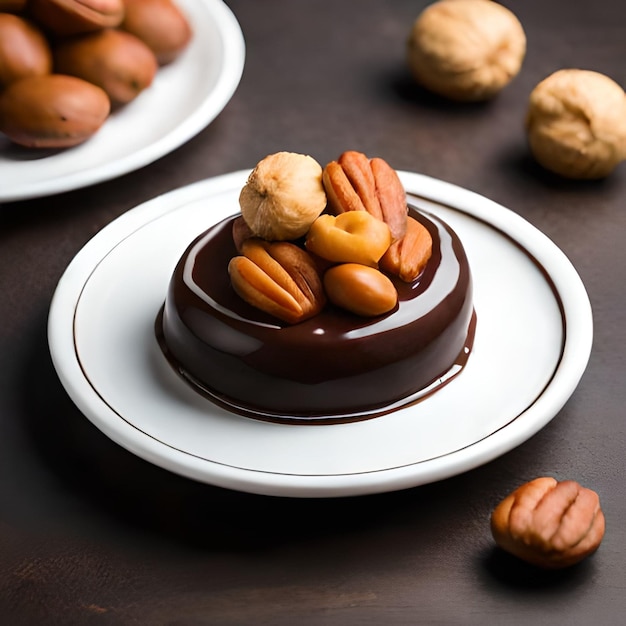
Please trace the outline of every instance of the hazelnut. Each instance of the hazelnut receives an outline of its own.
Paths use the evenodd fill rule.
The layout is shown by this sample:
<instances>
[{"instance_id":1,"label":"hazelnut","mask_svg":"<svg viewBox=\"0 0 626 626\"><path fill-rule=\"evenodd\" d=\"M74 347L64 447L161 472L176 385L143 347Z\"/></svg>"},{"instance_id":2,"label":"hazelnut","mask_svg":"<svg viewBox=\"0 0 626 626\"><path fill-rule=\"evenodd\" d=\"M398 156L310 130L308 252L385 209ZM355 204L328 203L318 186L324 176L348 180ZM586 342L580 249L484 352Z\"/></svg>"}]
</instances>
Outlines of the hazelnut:
<instances>
[{"instance_id":1,"label":"hazelnut","mask_svg":"<svg viewBox=\"0 0 626 626\"><path fill-rule=\"evenodd\" d=\"M622 87L605 75L592 71L576 69L564 69L554 73L539 83L531 93L526 120L526 126L530 150L537 161L545 168L564 177L575 179L595 179L607 176L626 156L626 95Z\"/></svg>"},{"instance_id":2,"label":"hazelnut","mask_svg":"<svg viewBox=\"0 0 626 626\"><path fill-rule=\"evenodd\" d=\"M316 160L307 155L288 152L279 152L267 156L259 162L251 173L240 194L239 201L242 215L253 234L267 240L284 240L297 239L306 233L313 222L325 208L327 201L326 194L322 182L322 167Z\"/></svg>"},{"instance_id":3,"label":"hazelnut","mask_svg":"<svg viewBox=\"0 0 626 626\"><path fill-rule=\"evenodd\" d=\"M491 0L441 0L428 6L416 19L409 37L407 55L408 64L417 82L434 93L459 101L479 101L491 98L510 82L519 73L526 51L526 35L518 19L510 10Z\"/></svg>"},{"instance_id":4,"label":"hazelnut","mask_svg":"<svg viewBox=\"0 0 626 626\"><path fill-rule=\"evenodd\" d=\"M551 477L541 477L524 484L509 495L494 509L491 518L491 531L496 542L501 548L523 560L545 569L558 569L572 565L582 560L597 550L604 535L605 521L597 493L571 480L559 482Z\"/></svg>"}]
</instances>

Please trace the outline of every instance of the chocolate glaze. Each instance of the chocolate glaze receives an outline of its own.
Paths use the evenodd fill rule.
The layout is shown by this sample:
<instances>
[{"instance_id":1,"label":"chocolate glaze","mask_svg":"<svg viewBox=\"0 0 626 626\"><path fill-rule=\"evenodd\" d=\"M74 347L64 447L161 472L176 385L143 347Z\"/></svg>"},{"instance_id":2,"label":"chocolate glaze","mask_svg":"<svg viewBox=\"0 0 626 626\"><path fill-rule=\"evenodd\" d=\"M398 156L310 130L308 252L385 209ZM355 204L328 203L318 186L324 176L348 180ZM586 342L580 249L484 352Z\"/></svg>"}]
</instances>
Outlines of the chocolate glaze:
<instances>
[{"instance_id":1,"label":"chocolate glaze","mask_svg":"<svg viewBox=\"0 0 626 626\"><path fill-rule=\"evenodd\" d=\"M212 400L230 410L256 418L282 422L333 423L373 417L403 406L443 385L464 366L473 340L474 319L471 274L462 244L452 229L436 217L410 208L411 214L429 229L433 239L433 255L419 278L410 284L392 278L400 296L395 310L378 318L363 318L328 305L321 314L295 325L286 324L250 306L233 291L226 268L230 259L237 254L231 236L233 217L227 218L198 237L186 250L175 269L156 327L161 347L178 372Z\"/></svg>"}]
</instances>

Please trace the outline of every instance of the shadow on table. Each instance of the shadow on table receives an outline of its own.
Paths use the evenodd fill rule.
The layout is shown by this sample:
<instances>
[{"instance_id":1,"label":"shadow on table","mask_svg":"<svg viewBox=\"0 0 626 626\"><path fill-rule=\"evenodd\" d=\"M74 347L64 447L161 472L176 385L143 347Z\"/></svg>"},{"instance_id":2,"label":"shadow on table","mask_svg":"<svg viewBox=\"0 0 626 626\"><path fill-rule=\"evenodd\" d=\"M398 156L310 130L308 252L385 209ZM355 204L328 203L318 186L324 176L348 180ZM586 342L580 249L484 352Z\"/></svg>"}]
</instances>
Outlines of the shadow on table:
<instances>
[{"instance_id":1,"label":"shadow on table","mask_svg":"<svg viewBox=\"0 0 626 626\"><path fill-rule=\"evenodd\" d=\"M511 555L496 546L484 551L480 558L480 566L477 570L485 584L492 588L494 584L501 589L503 594L514 590L519 593L552 592L559 589L570 591L577 587L588 583L593 574L595 566L592 558L567 568L552 570L538 568L523 561Z\"/></svg>"},{"instance_id":2,"label":"shadow on table","mask_svg":"<svg viewBox=\"0 0 626 626\"><path fill-rule=\"evenodd\" d=\"M620 192L620 172L616 172L604 178L595 180L578 180L564 178L542 167L532 156L527 143L524 128L525 107L520 113L518 128L510 129L510 141L500 140L493 153L496 157L488 166L502 170L508 177L513 176L522 184L547 190L565 193L590 194L593 201L598 193ZM498 115L500 95L485 101L470 102L454 101L431 92L417 84L406 69L386 71L384 80L388 81L388 90L395 98L420 112L421 125L474 121L479 129L486 120L501 119Z\"/></svg>"},{"instance_id":3,"label":"shadow on table","mask_svg":"<svg viewBox=\"0 0 626 626\"><path fill-rule=\"evenodd\" d=\"M607 192L618 190L618 174L599 179L567 179L544 168L534 159L525 143L523 146L508 146L506 151L501 153L499 162L500 166L511 174L516 174L520 181L527 184L532 182L535 186L552 191L589 195L596 197L598 193Z\"/></svg>"}]
</instances>

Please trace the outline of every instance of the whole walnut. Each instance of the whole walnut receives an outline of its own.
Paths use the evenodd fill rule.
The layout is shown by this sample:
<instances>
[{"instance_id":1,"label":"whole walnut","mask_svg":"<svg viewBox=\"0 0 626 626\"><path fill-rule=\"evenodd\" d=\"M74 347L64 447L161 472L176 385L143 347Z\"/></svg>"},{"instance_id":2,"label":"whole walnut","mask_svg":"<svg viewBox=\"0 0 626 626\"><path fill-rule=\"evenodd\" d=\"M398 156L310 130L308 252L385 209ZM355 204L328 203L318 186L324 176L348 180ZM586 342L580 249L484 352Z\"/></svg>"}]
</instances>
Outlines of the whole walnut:
<instances>
[{"instance_id":1,"label":"whole walnut","mask_svg":"<svg viewBox=\"0 0 626 626\"><path fill-rule=\"evenodd\" d=\"M575 69L563 69L552 74L538 84L531 93L526 120L527 133L530 149L536 160L544 167L564 177L575 179L594 179L606 177L622 161L626 159L626 95L622 87L605 75L594 71Z\"/></svg>"},{"instance_id":2,"label":"whole walnut","mask_svg":"<svg viewBox=\"0 0 626 626\"><path fill-rule=\"evenodd\" d=\"M526 52L526 37L522 26L517 18L510 10L491 0L441 0L426 7L414 23L407 45L407 61L415 80L425 88L444 97L459 101L479 101L491 98L509 83L520 71Z\"/></svg>"}]
</instances>

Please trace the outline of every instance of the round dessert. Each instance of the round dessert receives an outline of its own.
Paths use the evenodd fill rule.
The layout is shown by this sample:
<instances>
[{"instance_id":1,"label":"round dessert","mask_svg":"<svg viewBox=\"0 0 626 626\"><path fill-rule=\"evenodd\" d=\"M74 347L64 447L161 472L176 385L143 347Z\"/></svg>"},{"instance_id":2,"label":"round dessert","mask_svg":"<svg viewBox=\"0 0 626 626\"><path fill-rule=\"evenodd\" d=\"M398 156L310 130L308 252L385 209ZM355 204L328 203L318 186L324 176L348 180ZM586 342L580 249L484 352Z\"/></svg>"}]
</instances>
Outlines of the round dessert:
<instances>
[{"instance_id":1,"label":"round dessert","mask_svg":"<svg viewBox=\"0 0 626 626\"><path fill-rule=\"evenodd\" d=\"M408 215L425 227L432 238L432 253L416 279L408 281L389 275L398 295L396 305L386 313L363 317L328 302L314 315L296 323L285 322L249 304L236 293L226 269L231 259L240 253L233 239L233 227L240 215L234 215L213 226L191 243L176 266L156 327L160 345L175 369L198 390L226 409L251 417L284 423L337 423L379 416L423 398L451 380L464 366L472 345L475 324L471 273L461 241L452 229L437 217L409 207Z\"/></svg>"}]
</instances>

